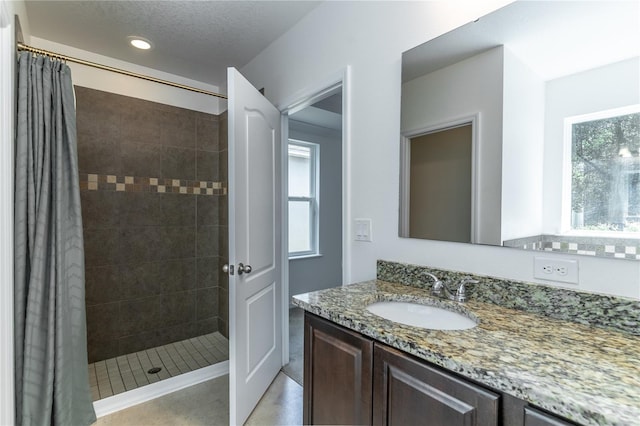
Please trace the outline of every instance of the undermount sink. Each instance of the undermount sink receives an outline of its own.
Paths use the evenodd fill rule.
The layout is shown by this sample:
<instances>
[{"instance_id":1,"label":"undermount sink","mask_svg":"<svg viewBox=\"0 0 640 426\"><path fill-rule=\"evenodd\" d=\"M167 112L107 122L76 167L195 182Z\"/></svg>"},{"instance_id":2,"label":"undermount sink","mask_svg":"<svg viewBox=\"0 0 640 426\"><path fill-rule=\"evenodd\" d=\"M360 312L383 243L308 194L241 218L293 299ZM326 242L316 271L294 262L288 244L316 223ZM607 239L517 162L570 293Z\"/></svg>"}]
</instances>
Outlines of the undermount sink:
<instances>
[{"instance_id":1,"label":"undermount sink","mask_svg":"<svg viewBox=\"0 0 640 426\"><path fill-rule=\"evenodd\" d=\"M368 311L376 315L389 320L407 325L429 329L440 330L464 330L476 327L477 322L466 316L460 313L438 307L409 302L387 301L372 303L366 307Z\"/></svg>"}]
</instances>

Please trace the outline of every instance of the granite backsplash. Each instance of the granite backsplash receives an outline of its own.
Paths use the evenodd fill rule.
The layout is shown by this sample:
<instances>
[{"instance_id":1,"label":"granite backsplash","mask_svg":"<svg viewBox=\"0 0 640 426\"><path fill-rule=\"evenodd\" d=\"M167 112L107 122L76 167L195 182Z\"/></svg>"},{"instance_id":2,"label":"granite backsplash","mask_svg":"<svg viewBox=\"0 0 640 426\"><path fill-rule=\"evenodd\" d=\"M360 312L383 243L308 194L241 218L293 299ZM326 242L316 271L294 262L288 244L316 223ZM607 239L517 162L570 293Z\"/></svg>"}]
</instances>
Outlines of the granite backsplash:
<instances>
[{"instance_id":1,"label":"granite backsplash","mask_svg":"<svg viewBox=\"0 0 640 426\"><path fill-rule=\"evenodd\" d=\"M472 278L480 282L476 284L469 284L467 288L467 298L482 302L495 304L505 307L534 313L561 320L565 320L596 327L615 330L634 335L640 335L640 300L578 291L550 286L478 275L390 261L377 260L377 279L427 289L431 288L432 282L424 276L424 272L430 272L446 283L456 283L465 278Z\"/></svg>"}]
</instances>

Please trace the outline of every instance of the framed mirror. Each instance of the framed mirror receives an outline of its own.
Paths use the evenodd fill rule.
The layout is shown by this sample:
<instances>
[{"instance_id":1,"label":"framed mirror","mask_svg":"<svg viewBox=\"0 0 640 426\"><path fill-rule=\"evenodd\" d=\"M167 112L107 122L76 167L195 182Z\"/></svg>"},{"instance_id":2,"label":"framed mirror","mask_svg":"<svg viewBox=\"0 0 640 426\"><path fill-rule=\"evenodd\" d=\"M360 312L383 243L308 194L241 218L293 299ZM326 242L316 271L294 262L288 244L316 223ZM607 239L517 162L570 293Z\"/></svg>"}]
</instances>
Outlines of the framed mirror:
<instances>
[{"instance_id":1,"label":"framed mirror","mask_svg":"<svg viewBox=\"0 0 640 426\"><path fill-rule=\"evenodd\" d=\"M402 56L400 236L629 259L640 259L640 42L640 1L518 1L406 52ZM456 136L448 142L434 141L433 135L444 135L468 125L467 143Z\"/></svg>"}]
</instances>

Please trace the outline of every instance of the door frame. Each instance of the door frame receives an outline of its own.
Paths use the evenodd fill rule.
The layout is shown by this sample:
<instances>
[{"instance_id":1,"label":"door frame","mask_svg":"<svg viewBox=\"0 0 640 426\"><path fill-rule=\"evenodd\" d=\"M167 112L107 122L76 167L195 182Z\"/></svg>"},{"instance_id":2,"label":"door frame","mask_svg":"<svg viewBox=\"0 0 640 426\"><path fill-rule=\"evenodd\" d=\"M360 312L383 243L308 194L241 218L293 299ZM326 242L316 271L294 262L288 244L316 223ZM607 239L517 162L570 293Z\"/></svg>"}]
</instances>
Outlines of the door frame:
<instances>
[{"instance_id":1,"label":"door frame","mask_svg":"<svg viewBox=\"0 0 640 426\"><path fill-rule=\"evenodd\" d=\"M14 285L13 272L13 209L14 205L13 192L13 168L14 124L16 97L14 86L16 68L15 43L15 24L12 5L7 0L0 0L0 59L3 64L10 64L0 69L0 178L0 248L0 315L0 346L4 349L0 355L0 424L11 424L15 422L14 385L14 348L13 289Z\"/></svg>"},{"instance_id":2,"label":"door frame","mask_svg":"<svg viewBox=\"0 0 640 426\"><path fill-rule=\"evenodd\" d=\"M287 149L289 136L288 131L288 115L313 104L329 92L342 87L342 166L342 278L341 286L351 282L351 271L348 266L351 258L350 243L350 238L352 227L349 219L351 215L350 194L350 163L351 133L350 122L351 90L350 78L351 74L351 67L347 66L337 72L330 75L322 81L304 88L277 106L281 112L282 128L281 170L282 174L282 200L283 224L281 232L282 244L282 310L283 366L289 362L289 268L288 245L288 210L287 206L288 194L288 166Z\"/></svg>"},{"instance_id":3,"label":"door frame","mask_svg":"<svg viewBox=\"0 0 640 426\"><path fill-rule=\"evenodd\" d=\"M471 114L436 124L431 124L408 130L400 134L400 203L399 236L409 238L410 160L410 142L412 138L471 124L471 143L472 149L471 172L471 243L478 243L480 239L479 232L480 210L479 206L481 195L478 190L480 183L480 164L479 160L480 144L480 112Z\"/></svg>"}]
</instances>

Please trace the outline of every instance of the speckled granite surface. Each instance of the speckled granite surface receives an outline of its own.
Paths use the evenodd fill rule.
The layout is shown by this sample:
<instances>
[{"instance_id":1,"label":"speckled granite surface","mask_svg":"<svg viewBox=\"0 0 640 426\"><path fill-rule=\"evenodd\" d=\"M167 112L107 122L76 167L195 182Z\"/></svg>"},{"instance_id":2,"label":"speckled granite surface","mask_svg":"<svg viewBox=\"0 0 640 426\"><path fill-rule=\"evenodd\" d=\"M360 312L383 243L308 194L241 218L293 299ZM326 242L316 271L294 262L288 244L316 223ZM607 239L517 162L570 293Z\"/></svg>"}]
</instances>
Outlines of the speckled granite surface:
<instances>
[{"instance_id":1,"label":"speckled granite surface","mask_svg":"<svg viewBox=\"0 0 640 426\"><path fill-rule=\"evenodd\" d=\"M584 425L640 425L640 337L628 334L567 321L552 319L537 314L473 300L460 304L431 298L426 290L401 284L375 280L362 283L294 296L293 303L301 308L411 354L486 385L514 396ZM383 300L415 301L449 307L479 319L479 325L473 329L461 331L445 331L421 329L392 322L370 313L365 309L368 304Z\"/></svg>"},{"instance_id":2,"label":"speckled granite surface","mask_svg":"<svg viewBox=\"0 0 640 426\"><path fill-rule=\"evenodd\" d=\"M550 317L608 329L617 330L640 336L640 301L626 298L575 291L561 288L475 275L395 262L379 260L377 264L377 278L381 280L400 283L416 287L431 288L432 282L425 280L424 272L431 272L445 282L455 283L466 277L471 277L481 282L467 286L469 298L478 301L496 304L504 307L527 311Z\"/></svg>"}]
</instances>

